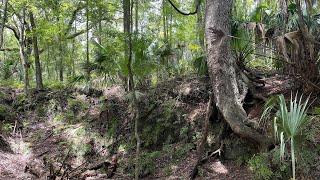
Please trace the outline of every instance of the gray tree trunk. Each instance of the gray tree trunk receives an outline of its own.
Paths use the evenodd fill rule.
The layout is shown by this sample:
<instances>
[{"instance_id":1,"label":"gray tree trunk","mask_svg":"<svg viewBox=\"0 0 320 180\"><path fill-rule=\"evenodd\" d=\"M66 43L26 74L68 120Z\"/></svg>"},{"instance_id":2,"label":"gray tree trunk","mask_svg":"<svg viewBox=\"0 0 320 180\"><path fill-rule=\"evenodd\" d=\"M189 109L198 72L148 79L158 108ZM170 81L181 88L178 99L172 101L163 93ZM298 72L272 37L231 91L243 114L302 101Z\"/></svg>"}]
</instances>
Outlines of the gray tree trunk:
<instances>
[{"instance_id":1,"label":"gray tree trunk","mask_svg":"<svg viewBox=\"0 0 320 180\"><path fill-rule=\"evenodd\" d=\"M43 89L42 74L42 70L40 62L40 58L38 44L38 40L36 34L34 34L36 29L36 26L33 14L31 11L29 14L30 22L33 33L32 39L33 43L33 49L35 61L36 80L36 88L39 89Z\"/></svg>"},{"instance_id":2,"label":"gray tree trunk","mask_svg":"<svg viewBox=\"0 0 320 180\"><path fill-rule=\"evenodd\" d=\"M133 23L132 16L132 1L128 0L123 0L123 7L124 17L124 22L123 27L124 25L125 43L125 58L126 58L128 62L127 66L128 68L128 78L129 82L128 86L129 90L132 95L132 101L131 105L133 110L133 119L135 124L134 126L134 130L136 142L136 151L135 170L135 180L139 180L140 170L140 166L139 162L140 156L140 146L141 142L140 137L138 131L138 125L140 117L139 109L135 90L134 80L134 76L132 68L132 38L131 36Z\"/></svg>"},{"instance_id":3,"label":"gray tree trunk","mask_svg":"<svg viewBox=\"0 0 320 180\"><path fill-rule=\"evenodd\" d=\"M89 60L90 62L89 56L90 58L89 45L89 0L87 0L86 3L86 30L87 28L86 35L86 62L87 70L86 68L87 77L86 77L88 82L90 79L90 67L89 67L90 65Z\"/></svg>"},{"instance_id":4,"label":"gray tree trunk","mask_svg":"<svg viewBox=\"0 0 320 180\"><path fill-rule=\"evenodd\" d=\"M235 59L231 57L230 40L228 37L230 34L230 23L232 4L233 0L207 0L206 9L206 20L205 25L208 60L208 66L216 105L226 121L230 126L233 131L241 137L248 139L263 146L267 145L266 138L251 128L245 125L247 121L247 115L242 106L244 98L247 92L247 87L241 77L236 71L236 66Z\"/></svg>"},{"instance_id":5,"label":"gray tree trunk","mask_svg":"<svg viewBox=\"0 0 320 180\"><path fill-rule=\"evenodd\" d=\"M24 24L25 18L25 9L23 9L22 12L22 18L20 24L19 42L19 51L22 64L24 72L24 85L25 83L24 90L26 95L28 95L29 85L30 87L29 78L29 65L28 56L26 50L26 44L25 27L25 22Z\"/></svg>"},{"instance_id":6,"label":"gray tree trunk","mask_svg":"<svg viewBox=\"0 0 320 180\"><path fill-rule=\"evenodd\" d=\"M0 30L0 48L2 48L3 42L4 24L5 25L7 17L7 13L8 1L10 0L4 0L3 5L4 5L3 9L3 13L1 25Z\"/></svg>"},{"instance_id":7,"label":"gray tree trunk","mask_svg":"<svg viewBox=\"0 0 320 180\"><path fill-rule=\"evenodd\" d=\"M64 52L62 44L62 40L63 39L59 38L59 53L60 53L58 57L59 59L58 65L59 67L59 78L60 82L63 82L64 78L64 65L63 60Z\"/></svg>"},{"instance_id":8,"label":"gray tree trunk","mask_svg":"<svg viewBox=\"0 0 320 180\"><path fill-rule=\"evenodd\" d=\"M201 0L196 0L195 3L196 6L198 6L197 15L197 19L198 33L198 37L199 45L201 46L202 50L205 50L204 37L204 27L203 16L202 12L203 14L202 8L203 10L202 6L203 7L201 3Z\"/></svg>"}]
</instances>

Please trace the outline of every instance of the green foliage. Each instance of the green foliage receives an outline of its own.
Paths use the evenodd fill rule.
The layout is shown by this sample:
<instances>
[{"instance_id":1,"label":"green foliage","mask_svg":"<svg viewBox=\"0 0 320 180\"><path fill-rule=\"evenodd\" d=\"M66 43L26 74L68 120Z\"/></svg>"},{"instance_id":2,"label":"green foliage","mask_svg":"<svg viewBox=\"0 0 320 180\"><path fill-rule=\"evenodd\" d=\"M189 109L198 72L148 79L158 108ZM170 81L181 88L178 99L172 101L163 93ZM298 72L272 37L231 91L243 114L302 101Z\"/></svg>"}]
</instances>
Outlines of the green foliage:
<instances>
[{"instance_id":1,"label":"green foliage","mask_svg":"<svg viewBox=\"0 0 320 180\"><path fill-rule=\"evenodd\" d=\"M0 128L1 126L0 132L4 134L7 134L12 132L14 127L15 126L11 123L0 123Z\"/></svg>"},{"instance_id":2,"label":"green foliage","mask_svg":"<svg viewBox=\"0 0 320 180\"><path fill-rule=\"evenodd\" d=\"M49 88L50 89L54 89L58 90L60 89L64 89L65 87L64 83L59 81L45 81L44 84L44 86Z\"/></svg>"},{"instance_id":3,"label":"green foliage","mask_svg":"<svg viewBox=\"0 0 320 180\"><path fill-rule=\"evenodd\" d=\"M81 100L70 98L66 101L68 101L68 106L69 110L71 110L72 111L74 116L77 116L79 112L83 112L87 110L89 108L89 104L86 102Z\"/></svg>"},{"instance_id":4,"label":"green foliage","mask_svg":"<svg viewBox=\"0 0 320 180\"><path fill-rule=\"evenodd\" d=\"M0 85L3 87L8 87L18 89L23 89L24 85L22 82L13 80L11 79L7 80L4 80L0 81Z\"/></svg>"},{"instance_id":5,"label":"green foliage","mask_svg":"<svg viewBox=\"0 0 320 180\"><path fill-rule=\"evenodd\" d=\"M156 164L156 159L161 155L159 151L153 151L155 152L146 153L142 153L140 157L139 161L141 165L142 166L140 166L143 172L140 173L143 174L152 174L155 170L157 163Z\"/></svg>"},{"instance_id":6,"label":"green foliage","mask_svg":"<svg viewBox=\"0 0 320 180\"><path fill-rule=\"evenodd\" d=\"M12 110L9 106L2 104L0 104L0 123L2 119L3 120L4 120L6 121L12 119L13 115L14 116L12 112Z\"/></svg>"},{"instance_id":7,"label":"green foliage","mask_svg":"<svg viewBox=\"0 0 320 180\"><path fill-rule=\"evenodd\" d=\"M251 170L254 172L257 179L261 179L268 180L273 178L274 174L270 166L268 161L268 157L267 154L261 154L259 155L255 155L249 160L248 164Z\"/></svg>"},{"instance_id":8,"label":"green foliage","mask_svg":"<svg viewBox=\"0 0 320 180\"><path fill-rule=\"evenodd\" d=\"M241 26L243 22L235 20L234 20L232 24L231 31L232 36L234 36L237 38L232 38L231 45L232 50L237 61L242 63L245 64L250 60L249 57L254 51L254 49L252 41L252 36L255 34L250 34L250 32L242 27Z\"/></svg>"},{"instance_id":9,"label":"green foliage","mask_svg":"<svg viewBox=\"0 0 320 180\"><path fill-rule=\"evenodd\" d=\"M47 111L46 107L43 106L43 104L39 105L36 107L36 112L39 117L47 117Z\"/></svg>"},{"instance_id":10,"label":"green foliage","mask_svg":"<svg viewBox=\"0 0 320 180\"><path fill-rule=\"evenodd\" d=\"M182 122L179 119L177 112L179 111L178 109L174 107L174 102L172 101L168 101L162 105L162 107L155 111L160 112L153 115L150 115L150 118L146 119L142 119L140 123L142 127L139 129L142 129L141 136L141 138L144 142L143 146L148 147L160 146L164 144L165 143L172 143L178 140L182 140L180 139L186 136L184 135L180 136L180 130L183 126Z\"/></svg>"},{"instance_id":11,"label":"green foliage","mask_svg":"<svg viewBox=\"0 0 320 180\"><path fill-rule=\"evenodd\" d=\"M169 157L173 159L180 160L182 158L189 152L194 148L194 144L190 143L186 143L184 144L179 145L175 144L168 144L164 145L162 149L163 149L164 153L169 156Z\"/></svg>"},{"instance_id":12,"label":"green foliage","mask_svg":"<svg viewBox=\"0 0 320 180\"><path fill-rule=\"evenodd\" d=\"M307 116L307 106L309 98L308 97L304 103L302 101L302 95L298 100L297 93L293 100L292 94L289 104L289 108L288 110L284 96L282 95L277 96L277 99L272 98L267 102L265 112L264 110L263 117L269 114L274 107L278 106L279 110L276 114L274 121L274 126L275 138L280 140L280 157L282 161L284 161L286 149L285 145L289 142L290 144L290 151L291 155L292 169L293 179L295 179L296 164L296 155L298 151L298 147L303 141L302 137L304 128L306 125L309 119Z\"/></svg>"},{"instance_id":13,"label":"green foliage","mask_svg":"<svg viewBox=\"0 0 320 180\"><path fill-rule=\"evenodd\" d=\"M193 65L196 70L199 76L200 75L204 75L208 74L208 68L206 58L205 56L202 56L195 58L193 62Z\"/></svg>"},{"instance_id":14,"label":"green foliage","mask_svg":"<svg viewBox=\"0 0 320 180\"><path fill-rule=\"evenodd\" d=\"M56 115L53 119L54 122L62 122L65 118L62 113L60 113L56 114Z\"/></svg>"},{"instance_id":15,"label":"green foliage","mask_svg":"<svg viewBox=\"0 0 320 180\"><path fill-rule=\"evenodd\" d=\"M116 136L117 134L116 135L119 125L119 120L115 118L110 119L112 120L108 120L108 128L106 134L107 132L107 137L108 137L112 138Z\"/></svg>"},{"instance_id":16,"label":"green foliage","mask_svg":"<svg viewBox=\"0 0 320 180\"><path fill-rule=\"evenodd\" d=\"M297 93L294 100L293 100L291 95L290 108L290 109L287 108L285 100L283 95L279 97L280 115L277 116L280 120L281 130L284 132L281 132L280 141L281 141L280 148L281 149L280 154L281 152L280 157L284 156L285 137L286 138L291 141L290 142L291 152L291 156L293 175L293 179L295 179L295 173L296 169L295 165L296 159L296 153L295 153L297 149L298 137L306 124L308 120L306 110L307 112L307 106L309 98L307 99L305 103L302 103L302 97L301 95L299 102L297 99ZM275 121L277 120L276 118Z\"/></svg>"},{"instance_id":17,"label":"green foliage","mask_svg":"<svg viewBox=\"0 0 320 180\"><path fill-rule=\"evenodd\" d=\"M141 153L139 158L140 170L139 176L142 177L146 177L144 176L150 175L154 173L156 169L157 163L156 159L160 157L161 156L161 152L159 151L155 151L151 152L143 152ZM135 162L135 158L131 158L128 164L129 171L132 175L134 173L133 171Z\"/></svg>"}]
</instances>

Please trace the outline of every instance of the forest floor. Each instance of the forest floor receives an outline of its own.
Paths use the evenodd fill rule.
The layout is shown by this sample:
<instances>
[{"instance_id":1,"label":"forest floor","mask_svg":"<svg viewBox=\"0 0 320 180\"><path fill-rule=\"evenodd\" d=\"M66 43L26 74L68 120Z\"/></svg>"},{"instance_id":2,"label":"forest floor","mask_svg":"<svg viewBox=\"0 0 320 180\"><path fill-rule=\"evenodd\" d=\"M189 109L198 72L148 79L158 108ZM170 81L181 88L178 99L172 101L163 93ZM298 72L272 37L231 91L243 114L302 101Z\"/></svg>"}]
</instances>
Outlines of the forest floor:
<instances>
[{"instance_id":1,"label":"forest floor","mask_svg":"<svg viewBox=\"0 0 320 180\"><path fill-rule=\"evenodd\" d=\"M78 90L47 90L33 93L28 99L22 95L22 91L8 88L1 88L0 92L5 95L1 97L2 108L7 108L9 118L5 118L5 122L11 122L11 126L6 124L7 133L2 134L13 152L0 151L0 179L45 179L50 176L59 178L82 179L132 179L133 169L134 143L130 113L130 107L127 102L130 98L120 86L113 86L101 92L97 91L85 92ZM209 89L208 78L178 78L163 83L153 89L139 90L138 96L142 114L146 120L141 120L141 134L143 141L143 149L141 163L141 177L145 179L184 179L188 177L196 160L196 145L201 134L202 122L204 118ZM245 154L250 156L254 155L239 138L231 134L231 138L227 140L230 145L224 152L224 157L211 158L199 168L198 179L255 179L253 173L243 161L247 160L239 156ZM259 92L265 96L289 90L290 86L279 86L279 84L290 84L291 81L283 77L274 78L266 80L266 85ZM251 106L248 110L248 116L256 121L261 114L263 103L258 106ZM215 127L215 120L212 120L209 148L214 151L214 140L220 127Z\"/></svg>"}]
</instances>

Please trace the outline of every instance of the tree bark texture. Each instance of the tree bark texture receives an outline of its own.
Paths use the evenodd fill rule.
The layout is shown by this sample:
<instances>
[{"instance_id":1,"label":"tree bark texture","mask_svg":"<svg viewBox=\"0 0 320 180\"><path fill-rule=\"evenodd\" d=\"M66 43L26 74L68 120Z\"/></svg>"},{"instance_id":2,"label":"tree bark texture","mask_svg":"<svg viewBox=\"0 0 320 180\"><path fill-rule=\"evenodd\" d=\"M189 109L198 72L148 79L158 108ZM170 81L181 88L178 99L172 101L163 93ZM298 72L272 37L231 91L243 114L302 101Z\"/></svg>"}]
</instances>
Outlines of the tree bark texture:
<instances>
[{"instance_id":1,"label":"tree bark texture","mask_svg":"<svg viewBox=\"0 0 320 180\"><path fill-rule=\"evenodd\" d=\"M21 61L23 67L24 73L24 85L25 83L24 90L26 95L28 95L29 85L30 87L29 78L29 66L30 66L28 58L28 54L26 48L27 48L25 32L25 9L23 9L22 12L22 20L21 18L22 23L20 23L19 41L19 50Z\"/></svg>"},{"instance_id":2,"label":"tree bark texture","mask_svg":"<svg viewBox=\"0 0 320 180\"><path fill-rule=\"evenodd\" d=\"M244 98L247 92L247 86L242 80L242 76L237 73L235 59L231 57L230 40L228 37L230 34L230 22L232 5L233 1L231 0L207 0L206 7L206 12L205 33L207 46L208 64L209 72L213 90L216 105L226 121L230 126L233 131L241 137L248 139L263 146L267 145L266 138L251 128L245 125L247 121L247 115L242 106Z\"/></svg>"},{"instance_id":3,"label":"tree bark texture","mask_svg":"<svg viewBox=\"0 0 320 180\"><path fill-rule=\"evenodd\" d=\"M10 0L4 0L3 3L3 13L1 25L0 30L0 49L2 48L3 42L4 24L5 25L7 17L7 13L8 1Z\"/></svg>"},{"instance_id":4,"label":"tree bark texture","mask_svg":"<svg viewBox=\"0 0 320 180\"><path fill-rule=\"evenodd\" d=\"M42 70L40 60L37 35L35 33L36 28L36 24L34 18L34 16L32 12L29 13L30 22L33 34L32 35L33 46L33 50L35 61L36 84L36 88L39 89L43 89L42 74Z\"/></svg>"}]
</instances>

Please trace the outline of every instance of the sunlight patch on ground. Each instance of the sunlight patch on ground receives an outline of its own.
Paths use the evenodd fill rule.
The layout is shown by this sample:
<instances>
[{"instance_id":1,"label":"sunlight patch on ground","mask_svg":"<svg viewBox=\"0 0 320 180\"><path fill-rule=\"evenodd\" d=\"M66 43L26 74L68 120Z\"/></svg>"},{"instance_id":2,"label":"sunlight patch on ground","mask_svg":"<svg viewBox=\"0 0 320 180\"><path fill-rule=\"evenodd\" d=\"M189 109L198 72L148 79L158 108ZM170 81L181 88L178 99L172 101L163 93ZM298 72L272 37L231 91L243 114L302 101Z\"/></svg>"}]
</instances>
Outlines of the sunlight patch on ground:
<instances>
[{"instance_id":1,"label":"sunlight patch on ground","mask_svg":"<svg viewBox=\"0 0 320 180\"><path fill-rule=\"evenodd\" d=\"M29 156L31 154L30 143L24 142L22 138L18 137L16 138L9 138L9 143L12 149L15 153L20 154L24 156Z\"/></svg>"},{"instance_id":2,"label":"sunlight patch on ground","mask_svg":"<svg viewBox=\"0 0 320 180\"><path fill-rule=\"evenodd\" d=\"M228 170L221 162L222 161L215 161L215 162L210 165L210 166L214 172L218 173L219 174L228 174L229 171Z\"/></svg>"},{"instance_id":3,"label":"sunlight patch on ground","mask_svg":"<svg viewBox=\"0 0 320 180\"><path fill-rule=\"evenodd\" d=\"M19 134L16 138L9 138L9 143L11 147L14 152L14 154L0 152L0 179L7 179L9 178L17 180L24 179L30 179L29 175L25 173L24 174L24 169L27 163L31 159L33 155L30 148L30 143L24 142L22 138L21 138Z\"/></svg>"}]
</instances>

